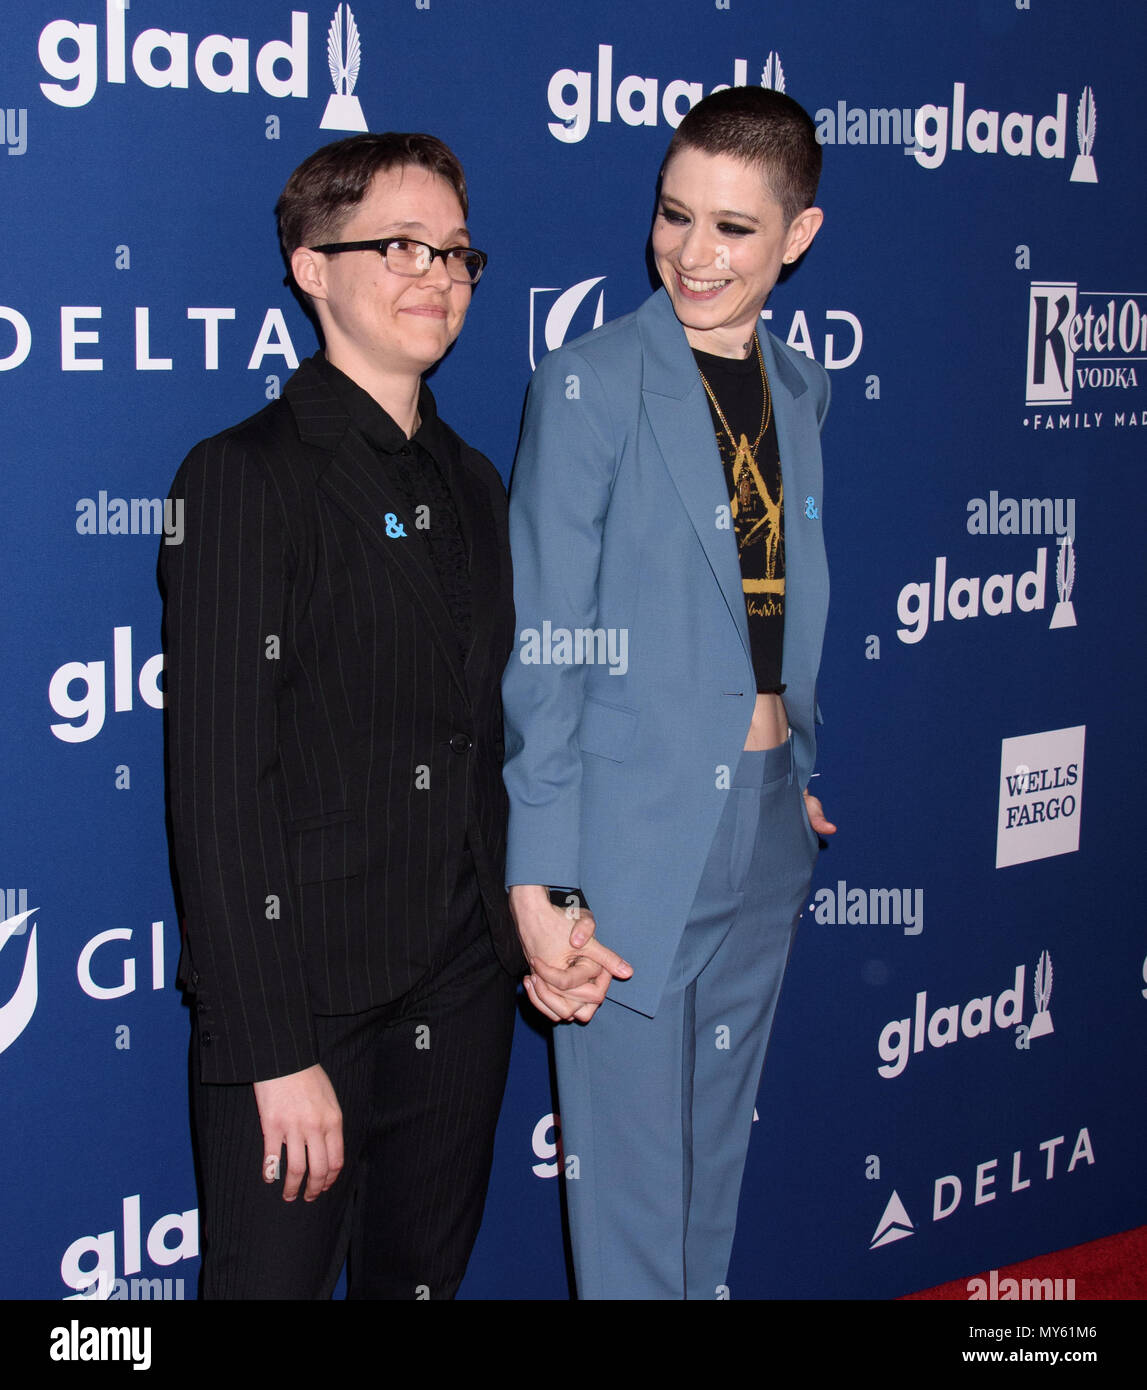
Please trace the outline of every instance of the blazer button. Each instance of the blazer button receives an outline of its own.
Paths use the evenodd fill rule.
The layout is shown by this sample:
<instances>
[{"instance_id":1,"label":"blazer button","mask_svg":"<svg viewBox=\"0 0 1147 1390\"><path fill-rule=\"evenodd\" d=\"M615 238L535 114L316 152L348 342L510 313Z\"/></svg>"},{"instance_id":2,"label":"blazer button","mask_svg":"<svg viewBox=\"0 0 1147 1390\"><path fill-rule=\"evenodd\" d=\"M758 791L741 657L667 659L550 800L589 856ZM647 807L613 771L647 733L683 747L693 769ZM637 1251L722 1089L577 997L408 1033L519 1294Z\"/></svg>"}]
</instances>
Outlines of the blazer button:
<instances>
[{"instance_id":1,"label":"blazer button","mask_svg":"<svg viewBox=\"0 0 1147 1390\"><path fill-rule=\"evenodd\" d=\"M455 733L450 740L450 746L454 752L461 754L469 750L472 745L472 741L469 736L461 733Z\"/></svg>"},{"instance_id":2,"label":"blazer button","mask_svg":"<svg viewBox=\"0 0 1147 1390\"><path fill-rule=\"evenodd\" d=\"M200 1036L200 1041L203 1046L209 1046L213 1040L213 1035L208 1031L201 1031Z\"/></svg>"}]
</instances>

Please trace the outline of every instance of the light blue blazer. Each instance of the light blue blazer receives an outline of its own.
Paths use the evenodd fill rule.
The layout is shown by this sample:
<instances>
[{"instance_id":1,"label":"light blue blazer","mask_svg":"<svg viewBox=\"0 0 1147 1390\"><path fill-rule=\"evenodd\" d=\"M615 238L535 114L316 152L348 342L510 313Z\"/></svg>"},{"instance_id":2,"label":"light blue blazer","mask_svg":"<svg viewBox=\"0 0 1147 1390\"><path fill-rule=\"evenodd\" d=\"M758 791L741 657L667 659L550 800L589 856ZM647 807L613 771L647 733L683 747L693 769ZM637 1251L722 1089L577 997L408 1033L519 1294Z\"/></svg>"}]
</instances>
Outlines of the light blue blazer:
<instances>
[{"instance_id":1,"label":"light blue blazer","mask_svg":"<svg viewBox=\"0 0 1147 1390\"><path fill-rule=\"evenodd\" d=\"M655 1013L692 904L751 720L756 692L736 541L709 407L691 349L664 290L658 290L639 310L545 356L532 380L511 487L510 524L518 639L503 681L509 821L506 883L579 886L595 916L598 938L634 965L633 979L611 984L610 997L651 1016ZM815 760L816 686L828 600L828 578L822 531L822 468L819 435L830 397L824 369L766 333L760 340L772 393L784 488L786 599L783 676L800 786L806 785Z\"/></svg>"}]
</instances>

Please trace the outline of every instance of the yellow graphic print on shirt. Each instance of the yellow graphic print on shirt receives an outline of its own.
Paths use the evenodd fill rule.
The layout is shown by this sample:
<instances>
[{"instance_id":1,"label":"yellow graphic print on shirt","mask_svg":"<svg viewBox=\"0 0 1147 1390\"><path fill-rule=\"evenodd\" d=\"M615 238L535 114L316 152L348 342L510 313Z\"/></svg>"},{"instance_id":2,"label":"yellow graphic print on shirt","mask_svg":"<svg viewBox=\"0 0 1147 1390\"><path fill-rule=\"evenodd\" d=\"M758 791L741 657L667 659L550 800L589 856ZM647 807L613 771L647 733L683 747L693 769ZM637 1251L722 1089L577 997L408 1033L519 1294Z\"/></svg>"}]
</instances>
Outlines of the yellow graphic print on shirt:
<instances>
[{"instance_id":1,"label":"yellow graphic print on shirt","mask_svg":"<svg viewBox=\"0 0 1147 1390\"><path fill-rule=\"evenodd\" d=\"M778 465L775 478L776 496L772 495L755 458L746 435L742 433L732 464L731 471L735 486L731 507L741 564L743 588L748 616L776 617L784 612L785 570L782 535L783 486ZM719 438L718 443L728 449L728 441Z\"/></svg>"}]
</instances>

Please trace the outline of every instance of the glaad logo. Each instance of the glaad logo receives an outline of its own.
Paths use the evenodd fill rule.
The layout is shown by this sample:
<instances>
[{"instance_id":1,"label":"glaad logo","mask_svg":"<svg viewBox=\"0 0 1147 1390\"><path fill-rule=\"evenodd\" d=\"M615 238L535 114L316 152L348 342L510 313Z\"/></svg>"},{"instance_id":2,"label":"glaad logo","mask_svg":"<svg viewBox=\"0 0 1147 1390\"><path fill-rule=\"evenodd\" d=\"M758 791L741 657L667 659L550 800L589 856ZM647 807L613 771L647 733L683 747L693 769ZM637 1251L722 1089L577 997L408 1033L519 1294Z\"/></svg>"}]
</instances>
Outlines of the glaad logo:
<instances>
[{"instance_id":1,"label":"glaad logo","mask_svg":"<svg viewBox=\"0 0 1147 1390\"><path fill-rule=\"evenodd\" d=\"M969 1188L974 1192L973 1207L980 1207L995 1201L998 1196L1015 1194L1031 1188L1033 1179L1038 1180L1042 1167L1043 1181L1052 1182L1064 1172L1070 1174L1082 1163L1089 1167L1095 1164L1094 1151L1087 1126L1079 1128L1067 1166L1057 1163L1059 1149L1067 1141L1064 1134L1038 1143L1038 1151L1045 1156L1041 1165L1039 1158L1032 1159L1022 1148L1012 1152L1010 1187L996 1187L1000 1158L993 1158L977 1163ZM868 1249L875 1249L914 1234L917 1230L900 1196L894 1190L877 1224ZM932 1223L945 1220L959 1208L965 1193L964 1183L958 1174L952 1173L935 1178L932 1187ZM1024 1176L1025 1156L1032 1176Z\"/></svg>"},{"instance_id":2,"label":"glaad logo","mask_svg":"<svg viewBox=\"0 0 1147 1390\"><path fill-rule=\"evenodd\" d=\"M596 276L579 282L560 293L553 287L531 287L529 305L529 357L531 370L535 369L542 356L565 342L570 335L572 322L578 311L589 298L594 288L603 282L606 277ZM538 341L538 321L540 317L538 296L559 293L546 312L541 342ZM600 290L597 295L592 324L585 327L585 331L603 326L604 318L604 290Z\"/></svg>"},{"instance_id":3,"label":"glaad logo","mask_svg":"<svg viewBox=\"0 0 1147 1390\"><path fill-rule=\"evenodd\" d=\"M140 1193L123 1197L120 1251L123 1276L140 1275L145 1254L152 1264L164 1267L198 1256L198 1210L194 1209L162 1215L151 1226L144 1241ZM116 1231L110 1230L98 1234L82 1236L73 1241L64 1252L60 1266L61 1280L69 1288L80 1292L65 1296L66 1299L90 1298L105 1299L115 1296L118 1283ZM96 1257L94 1266L82 1269L81 1262L92 1256Z\"/></svg>"},{"instance_id":4,"label":"glaad logo","mask_svg":"<svg viewBox=\"0 0 1147 1390\"><path fill-rule=\"evenodd\" d=\"M706 94L702 82L677 79L667 82L662 92L658 78L630 74L613 86L613 45L598 44L596 105L594 101L594 77L590 72L564 68L552 73L547 88L547 102L555 119L547 124L552 137L563 143L578 143L588 135L592 118L599 123L611 123L615 109L621 121L630 127L659 125L659 115L672 128L676 128L690 108ZM783 90L784 78L777 55L771 52L761 76L761 85ZM747 59L734 60L732 82L715 84L709 91L723 90L726 86L749 86Z\"/></svg>"},{"instance_id":5,"label":"glaad logo","mask_svg":"<svg viewBox=\"0 0 1147 1390\"><path fill-rule=\"evenodd\" d=\"M368 126L359 101L353 94L361 63L361 47L357 25L349 4L339 4L336 9L328 31L328 61L334 92L327 103L319 128L355 132L367 132Z\"/></svg>"},{"instance_id":6,"label":"glaad logo","mask_svg":"<svg viewBox=\"0 0 1147 1390\"><path fill-rule=\"evenodd\" d=\"M916 110L914 135L917 149L911 151L921 168L936 169L943 164L950 149L980 154L998 154L1001 150L1010 157L1031 157L1034 149L1043 159L1065 159L1068 103L1067 93L1057 93L1055 113L1042 116L1037 123L1034 114L1011 111L1005 115L979 106L965 116L966 88L962 81L953 84L951 107L927 103ZM1090 87L1085 87L1077 109L1077 138L1080 151L1069 176L1072 182L1097 182L1092 152L1095 135L1095 101Z\"/></svg>"},{"instance_id":7,"label":"glaad logo","mask_svg":"<svg viewBox=\"0 0 1147 1390\"><path fill-rule=\"evenodd\" d=\"M998 807L996 867L1000 868L1079 850L1081 796L1086 725L1068 728L1002 740Z\"/></svg>"},{"instance_id":8,"label":"glaad logo","mask_svg":"<svg viewBox=\"0 0 1147 1390\"><path fill-rule=\"evenodd\" d=\"M994 1023L997 1029L1016 1028L1016 1046L1025 1051L1030 1040L1054 1032L1047 1006L1050 1000L1052 975L1050 958L1045 950L1037 963L1035 987L1036 1012L1029 1026L1023 1024L1025 966L1017 965L1012 987L1001 991L994 1001L991 995L973 998L962 1006L955 1004L938 1008L928 1015L926 990L916 993L914 1017L891 1020L884 1026L878 1041L878 1053L883 1062L876 1069L884 1079L892 1079L904 1073L910 1055L923 1052L926 1044L935 1049L958 1042L961 1036L969 1038L990 1032Z\"/></svg>"},{"instance_id":9,"label":"glaad logo","mask_svg":"<svg viewBox=\"0 0 1147 1390\"><path fill-rule=\"evenodd\" d=\"M89 104L96 92L99 74L97 25L57 18L46 25L39 36L38 57L45 72L57 81L39 84L46 99L61 107L80 107ZM275 98L294 97L305 98L308 94L308 13L291 11L291 41L271 40L260 47L255 64L256 79L265 93ZM139 80L149 87L185 89L189 87L189 34L149 27L136 37L131 49L131 66ZM250 91L249 39L212 34L199 41L194 54L194 70L199 83L211 93L246 93ZM123 85L127 79L126 0L106 0L106 81ZM221 59L228 65L222 72L217 65ZM286 65L281 74L276 65Z\"/></svg>"},{"instance_id":10,"label":"glaad logo","mask_svg":"<svg viewBox=\"0 0 1147 1390\"><path fill-rule=\"evenodd\" d=\"M39 909L22 910L0 922L0 952L12 936L28 934L28 940L21 976L13 995L0 1008L0 1053L6 1050L22 1033L32 1018L38 999L37 923L33 923L29 932L27 922ZM26 890L21 890L21 909L26 898Z\"/></svg>"},{"instance_id":11,"label":"glaad logo","mask_svg":"<svg viewBox=\"0 0 1147 1390\"><path fill-rule=\"evenodd\" d=\"M1029 406L1071 406L1076 389L1126 390L1138 387L1138 366L1147 352L1147 314L1142 293L1079 290L1077 282L1032 281L1030 285L1025 403ZM1092 428L1089 412L1080 417L1051 411L1033 416L1031 424L1036 429ZM1096 428L1102 415L1093 413Z\"/></svg>"},{"instance_id":12,"label":"glaad logo","mask_svg":"<svg viewBox=\"0 0 1147 1390\"><path fill-rule=\"evenodd\" d=\"M568 1180L578 1180L580 1176L580 1162L578 1156L564 1153L561 1136L561 1119L559 1114L549 1113L540 1118L533 1129L531 1141L533 1153L537 1161L530 1168L537 1178L550 1179L562 1174Z\"/></svg>"},{"instance_id":13,"label":"glaad logo","mask_svg":"<svg viewBox=\"0 0 1147 1390\"><path fill-rule=\"evenodd\" d=\"M984 615L993 617L1013 613L1013 605L1022 612L1043 611L1046 603L1047 547L1037 549L1035 568L1020 575L993 573L982 580L978 577L959 577L947 582L947 556L935 557L934 582L913 582L902 587L897 600L897 615L903 626L897 629L897 636L906 645L918 644L928 633L930 611L932 622L938 623L948 616L960 622ZM1056 622L1054 612L1050 627L1069 625L1063 621ZM1074 578L1074 554L1072 550L1071 573ZM1060 559L1065 554L1061 540Z\"/></svg>"},{"instance_id":14,"label":"glaad logo","mask_svg":"<svg viewBox=\"0 0 1147 1390\"><path fill-rule=\"evenodd\" d=\"M89 662L68 661L54 672L49 683L48 695L52 709L65 721L83 719L82 723L63 722L50 725L51 732L63 742L78 743L92 740L103 728L106 709L106 688L105 663L101 660ZM157 653L142 664L136 684L133 680L132 627L118 627L113 630L113 707L116 713L133 709L133 685L137 684L139 693L145 704L154 709L162 709L163 695L159 682L163 666L163 653ZM75 696L70 693L74 683L82 683L82 694Z\"/></svg>"}]
</instances>

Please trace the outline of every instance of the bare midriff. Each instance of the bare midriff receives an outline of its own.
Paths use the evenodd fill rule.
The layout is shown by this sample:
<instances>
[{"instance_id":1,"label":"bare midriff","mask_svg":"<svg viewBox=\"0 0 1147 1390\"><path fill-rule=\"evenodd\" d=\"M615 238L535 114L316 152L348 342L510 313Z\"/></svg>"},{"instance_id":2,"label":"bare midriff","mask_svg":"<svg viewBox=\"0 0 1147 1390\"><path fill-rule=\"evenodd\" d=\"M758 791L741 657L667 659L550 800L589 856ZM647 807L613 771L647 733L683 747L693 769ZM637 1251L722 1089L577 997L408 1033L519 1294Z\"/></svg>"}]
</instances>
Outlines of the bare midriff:
<instances>
[{"instance_id":1,"label":"bare midriff","mask_svg":"<svg viewBox=\"0 0 1147 1390\"><path fill-rule=\"evenodd\" d=\"M744 745L745 750L764 750L783 744L788 737L789 725L782 697L775 693L757 693L751 724Z\"/></svg>"}]
</instances>

